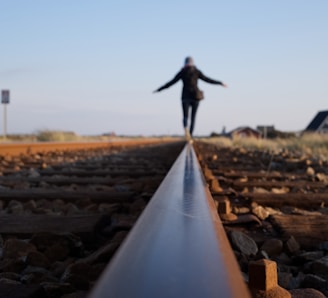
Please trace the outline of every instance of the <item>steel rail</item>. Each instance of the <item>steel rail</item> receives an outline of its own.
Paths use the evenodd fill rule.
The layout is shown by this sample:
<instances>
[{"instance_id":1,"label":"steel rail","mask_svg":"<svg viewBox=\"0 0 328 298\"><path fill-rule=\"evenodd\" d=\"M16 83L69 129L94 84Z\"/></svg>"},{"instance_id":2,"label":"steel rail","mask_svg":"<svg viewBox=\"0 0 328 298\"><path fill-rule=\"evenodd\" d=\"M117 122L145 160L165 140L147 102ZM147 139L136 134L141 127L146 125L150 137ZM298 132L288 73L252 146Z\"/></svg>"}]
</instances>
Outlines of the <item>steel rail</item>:
<instances>
[{"instance_id":1,"label":"steel rail","mask_svg":"<svg viewBox=\"0 0 328 298\"><path fill-rule=\"evenodd\" d=\"M220 220L214 203L203 176L192 145L187 143L150 202L90 293L91 298L123 297L220 297L251 297L244 281Z\"/></svg>"}]
</instances>

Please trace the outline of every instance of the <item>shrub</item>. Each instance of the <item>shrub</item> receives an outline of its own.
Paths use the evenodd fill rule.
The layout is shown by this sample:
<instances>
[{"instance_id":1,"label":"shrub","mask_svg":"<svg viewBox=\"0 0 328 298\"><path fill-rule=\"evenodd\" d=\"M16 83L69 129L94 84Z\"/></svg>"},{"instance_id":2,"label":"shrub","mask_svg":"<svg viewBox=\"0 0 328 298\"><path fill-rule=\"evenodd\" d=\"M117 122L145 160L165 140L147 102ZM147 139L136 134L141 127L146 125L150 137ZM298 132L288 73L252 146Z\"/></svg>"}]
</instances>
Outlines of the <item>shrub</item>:
<instances>
[{"instance_id":1,"label":"shrub","mask_svg":"<svg viewBox=\"0 0 328 298\"><path fill-rule=\"evenodd\" d=\"M73 141L77 141L81 138L74 133L75 132L54 131L46 130L41 130L43 131L38 131L36 134L36 140L40 142L62 142Z\"/></svg>"}]
</instances>

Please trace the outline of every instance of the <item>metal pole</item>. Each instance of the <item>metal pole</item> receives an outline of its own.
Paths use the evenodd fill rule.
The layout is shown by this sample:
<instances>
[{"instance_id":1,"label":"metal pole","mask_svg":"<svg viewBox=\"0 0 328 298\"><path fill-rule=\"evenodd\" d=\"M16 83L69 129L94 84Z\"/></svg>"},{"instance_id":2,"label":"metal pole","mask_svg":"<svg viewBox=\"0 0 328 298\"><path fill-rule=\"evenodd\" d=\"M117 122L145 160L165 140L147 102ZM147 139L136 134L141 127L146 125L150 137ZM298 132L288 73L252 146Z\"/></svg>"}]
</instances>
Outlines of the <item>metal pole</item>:
<instances>
[{"instance_id":1,"label":"metal pole","mask_svg":"<svg viewBox=\"0 0 328 298\"><path fill-rule=\"evenodd\" d=\"M9 103L10 99L10 91L8 90L2 90L1 93L1 102L4 106L3 111L3 136L4 140L6 138L7 130L7 114L6 105Z\"/></svg>"},{"instance_id":2,"label":"metal pole","mask_svg":"<svg viewBox=\"0 0 328 298\"><path fill-rule=\"evenodd\" d=\"M4 104L3 107L4 105L3 114L4 121L3 126L3 138L6 139L7 131L7 111L6 106L8 105Z\"/></svg>"}]
</instances>

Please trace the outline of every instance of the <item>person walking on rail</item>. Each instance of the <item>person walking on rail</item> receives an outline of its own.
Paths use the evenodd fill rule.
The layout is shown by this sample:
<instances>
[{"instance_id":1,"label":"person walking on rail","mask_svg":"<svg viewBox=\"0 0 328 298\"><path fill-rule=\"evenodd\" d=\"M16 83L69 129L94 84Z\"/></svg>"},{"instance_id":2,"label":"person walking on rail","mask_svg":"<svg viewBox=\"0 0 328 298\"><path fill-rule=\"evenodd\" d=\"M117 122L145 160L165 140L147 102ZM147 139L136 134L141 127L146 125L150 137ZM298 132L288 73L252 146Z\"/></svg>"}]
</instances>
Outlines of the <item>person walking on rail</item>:
<instances>
[{"instance_id":1,"label":"person walking on rail","mask_svg":"<svg viewBox=\"0 0 328 298\"><path fill-rule=\"evenodd\" d=\"M184 66L176 75L173 79L153 92L155 93L170 87L181 79L183 83L182 95L181 97L182 101L183 117L183 124L185 135L187 140L191 140L195 124L196 115L200 100L204 98L203 92L199 89L197 84L199 79L200 79L208 83L222 85L223 87L227 87L227 85L220 81L214 80L204 75L200 70L196 68L192 57L186 57L185 60ZM191 108L190 128L188 128L188 124L189 112Z\"/></svg>"}]
</instances>

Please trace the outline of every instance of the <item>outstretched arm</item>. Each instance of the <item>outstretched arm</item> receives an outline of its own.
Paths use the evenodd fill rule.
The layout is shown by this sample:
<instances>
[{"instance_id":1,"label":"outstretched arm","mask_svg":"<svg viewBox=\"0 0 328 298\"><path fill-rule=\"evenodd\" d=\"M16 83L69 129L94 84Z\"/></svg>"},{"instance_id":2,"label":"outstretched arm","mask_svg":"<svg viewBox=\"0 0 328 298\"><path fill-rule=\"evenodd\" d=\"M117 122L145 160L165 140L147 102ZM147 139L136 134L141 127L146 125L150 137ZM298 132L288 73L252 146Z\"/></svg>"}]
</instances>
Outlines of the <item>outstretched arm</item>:
<instances>
[{"instance_id":1,"label":"outstretched arm","mask_svg":"<svg viewBox=\"0 0 328 298\"><path fill-rule=\"evenodd\" d=\"M154 93L162 91L164 89L168 88L174 84L181 79L181 70L173 79L164 85L154 91Z\"/></svg>"},{"instance_id":2,"label":"outstretched arm","mask_svg":"<svg viewBox=\"0 0 328 298\"><path fill-rule=\"evenodd\" d=\"M223 86L224 87L228 87L227 85L220 81L214 80L206 76L200 71L199 72L199 79L200 79L208 83L214 84L218 84Z\"/></svg>"}]
</instances>

